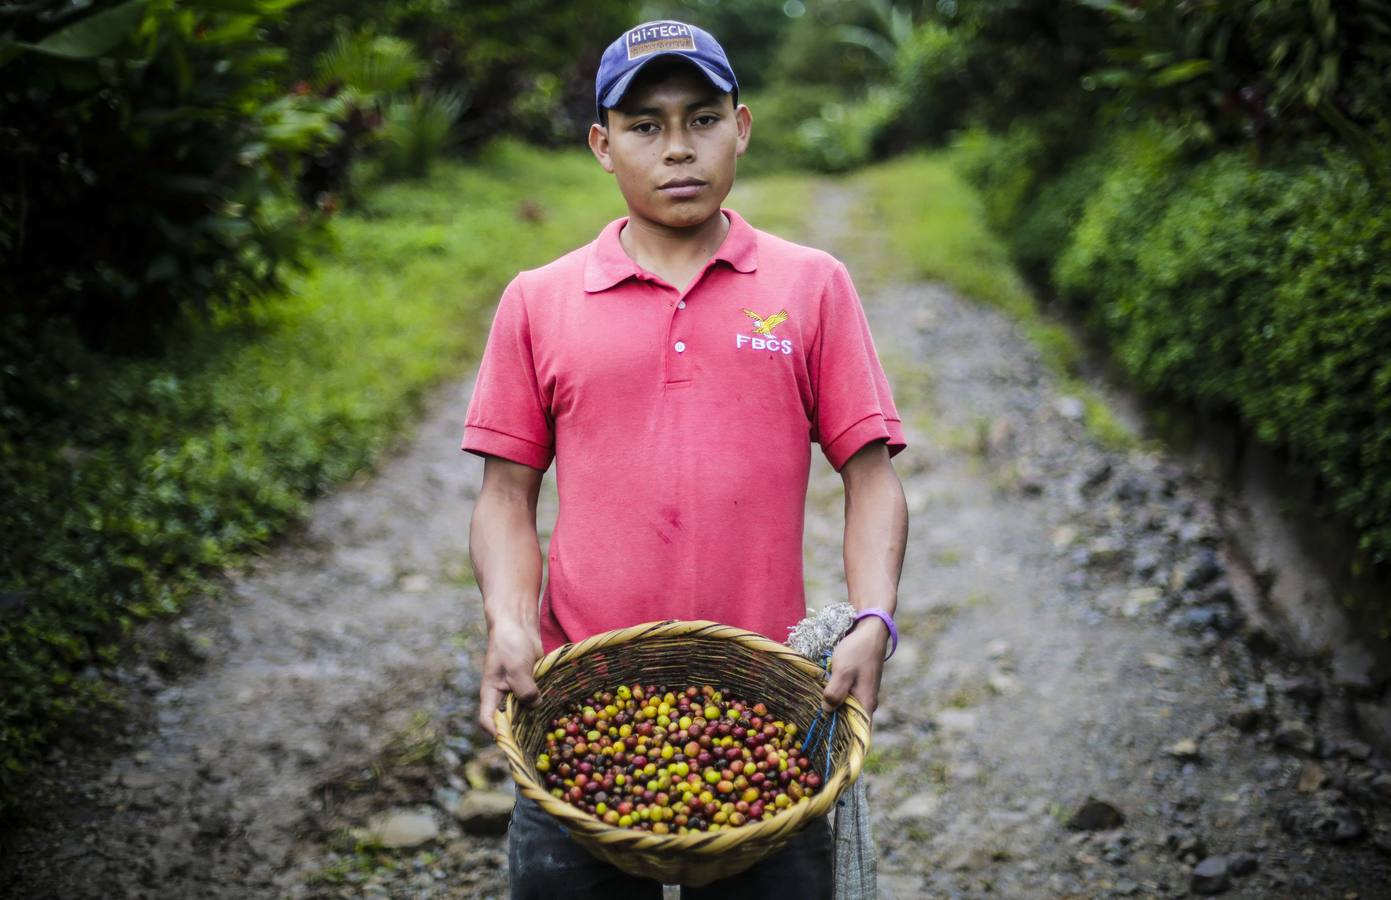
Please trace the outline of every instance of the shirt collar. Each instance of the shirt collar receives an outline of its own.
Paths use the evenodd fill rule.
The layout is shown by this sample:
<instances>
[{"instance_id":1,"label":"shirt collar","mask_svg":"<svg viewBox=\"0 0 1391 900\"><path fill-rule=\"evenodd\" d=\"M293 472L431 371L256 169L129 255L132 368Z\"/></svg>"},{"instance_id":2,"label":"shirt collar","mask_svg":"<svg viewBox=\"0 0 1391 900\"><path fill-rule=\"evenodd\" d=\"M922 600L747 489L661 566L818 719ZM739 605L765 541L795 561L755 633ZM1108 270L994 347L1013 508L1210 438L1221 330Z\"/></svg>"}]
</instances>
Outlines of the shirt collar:
<instances>
[{"instance_id":1,"label":"shirt collar","mask_svg":"<svg viewBox=\"0 0 1391 900\"><path fill-rule=\"evenodd\" d=\"M584 274L584 290L589 293L601 292L645 271L623 250L618 234L630 217L622 217L608 224L591 245ZM757 268L757 244L755 231L734 209L720 208L729 217L730 227L720 246L712 256L711 261L723 260L738 271L748 273Z\"/></svg>"}]
</instances>

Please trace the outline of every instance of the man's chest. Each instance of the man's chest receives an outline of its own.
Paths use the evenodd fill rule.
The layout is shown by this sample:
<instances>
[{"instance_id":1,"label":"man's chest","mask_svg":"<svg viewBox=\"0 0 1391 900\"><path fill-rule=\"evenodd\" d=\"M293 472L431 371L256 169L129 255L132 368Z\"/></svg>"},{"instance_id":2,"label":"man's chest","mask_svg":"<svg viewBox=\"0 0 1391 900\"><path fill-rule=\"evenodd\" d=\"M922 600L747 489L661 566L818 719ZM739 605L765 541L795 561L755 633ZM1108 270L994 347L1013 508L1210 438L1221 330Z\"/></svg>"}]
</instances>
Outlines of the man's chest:
<instances>
[{"instance_id":1,"label":"man's chest","mask_svg":"<svg viewBox=\"0 0 1391 900\"><path fill-rule=\"evenodd\" d=\"M762 415L793 417L805 422L811 410L808 356L814 336L808 302L796 296L767 296L695 291L682 298L673 291L646 282L635 282L622 289L584 296L563 308L536 348L538 375L557 426L570 416L622 415L677 391L692 389L705 398L726 398L731 407Z\"/></svg>"}]
</instances>

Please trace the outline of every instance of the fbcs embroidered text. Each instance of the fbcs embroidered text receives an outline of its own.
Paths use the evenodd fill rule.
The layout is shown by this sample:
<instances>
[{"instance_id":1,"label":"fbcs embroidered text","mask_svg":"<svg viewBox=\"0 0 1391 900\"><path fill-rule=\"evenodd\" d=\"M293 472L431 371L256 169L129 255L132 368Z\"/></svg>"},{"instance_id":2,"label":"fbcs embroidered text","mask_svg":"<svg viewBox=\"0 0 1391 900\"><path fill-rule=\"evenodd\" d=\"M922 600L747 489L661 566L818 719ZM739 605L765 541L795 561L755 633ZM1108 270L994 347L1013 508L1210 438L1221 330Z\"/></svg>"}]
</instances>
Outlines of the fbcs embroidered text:
<instances>
[{"instance_id":1,"label":"fbcs embroidered text","mask_svg":"<svg viewBox=\"0 0 1391 900\"><path fill-rule=\"evenodd\" d=\"M742 349L746 344L753 349L779 352L789 356L792 352L792 341L787 339L779 339L773 335L774 329L789 318L785 309L765 318L751 309L743 308L742 312L754 321L753 334L736 334L736 349Z\"/></svg>"}]
</instances>

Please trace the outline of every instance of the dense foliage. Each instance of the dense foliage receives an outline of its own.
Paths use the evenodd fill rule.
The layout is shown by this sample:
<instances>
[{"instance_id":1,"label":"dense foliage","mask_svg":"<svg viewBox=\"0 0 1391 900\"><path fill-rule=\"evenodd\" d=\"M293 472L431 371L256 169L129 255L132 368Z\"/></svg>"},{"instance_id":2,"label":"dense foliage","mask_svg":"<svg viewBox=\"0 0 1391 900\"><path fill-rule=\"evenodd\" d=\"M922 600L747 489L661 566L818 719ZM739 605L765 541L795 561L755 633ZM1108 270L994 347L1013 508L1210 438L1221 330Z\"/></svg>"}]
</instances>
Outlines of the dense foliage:
<instances>
[{"instance_id":1,"label":"dense foliage","mask_svg":"<svg viewBox=\"0 0 1391 900\"><path fill-rule=\"evenodd\" d=\"M1390 421L1391 295L1388 190L1391 185L1391 65L1391 19L1384 5L1363 0L1212 0L1205 2L1078 0L1063 4L1019 1L975 4L959 21L925 25L918 31L940 71L967 72L974 43L1017 24L992 21L998 15L1072 7L1084 18L1067 18L1083 52L1072 69L1031 70L1065 97L1090 96L1083 117L1072 107L1043 102L1035 112L1022 108L1009 85L979 85L960 75L935 77L934 97L947 89L967 124L952 135L963 170L982 191L987 219L1008 241L1024 272L1048 284L1108 340L1121 364L1147 391L1235 418L1317 477L1330 512L1352 527L1362 568L1391 564Z\"/></svg>"},{"instance_id":2,"label":"dense foliage","mask_svg":"<svg viewBox=\"0 0 1391 900\"><path fill-rule=\"evenodd\" d=\"M478 3L470 0L409 0L385 3L360 0L304 0L295 15L285 19L276 33L297 61L299 78L313 77L312 61L343 33L396 37L406 42L424 63L423 86L434 91L447 91L459 99L460 115L455 137L462 145L475 145L504 132L550 143L579 141L593 118L593 79L601 52L638 14L633 0L582 0L561 4L535 0Z\"/></svg>"},{"instance_id":3,"label":"dense foliage","mask_svg":"<svg viewBox=\"0 0 1391 900\"><path fill-rule=\"evenodd\" d=\"M1370 162L1389 159L1378 151L1367 129L1384 124L1391 111L1391 6L1376 0L1215 0L1175 3L1166 0L1077 0L1109 14L1113 44L1106 50L1107 64L1088 76L1093 82L1119 89L1151 110L1180 137L1203 143L1229 144L1252 139L1261 148L1292 138L1332 133Z\"/></svg>"},{"instance_id":4,"label":"dense foliage","mask_svg":"<svg viewBox=\"0 0 1391 900\"><path fill-rule=\"evenodd\" d=\"M409 424L427 387L467 365L482 341L491 307L508 277L574 246L619 212L618 192L591 159L543 154L508 144L492 148L474 168L449 168L424 185L379 190L362 213L338 217L331 227L341 247L311 272L295 278L288 295L261 299L245 314L210 325L190 318L177 324L167 352L157 358L115 360L86 348L57 322L49 324L37 362L18 369L6 344L0 412L0 479L7 500L0 508L0 570L6 573L0 625L0 807L40 747L73 711L100 701L108 693L102 665L118 657L122 637L140 620L176 611L190 592L208 588L205 578L282 531L306 512L308 499L371 465L401 427ZM23 383L32 396L17 404L8 389Z\"/></svg>"},{"instance_id":5,"label":"dense foliage","mask_svg":"<svg viewBox=\"0 0 1391 900\"><path fill-rule=\"evenodd\" d=\"M0 302L6 331L26 330L31 322L58 316L78 323L86 337L107 347L139 348L184 306L234 305L281 286L285 266L302 264L311 246L316 220L276 201L294 174L297 156L333 138L336 129L313 98L283 95L273 78L286 62L284 51L263 42L265 23L292 6L295 0L129 0L73 5L45 0L0 11L0 198Z\"/></svg>"},{"instance_id":6,"label":"dense foliage","mask_svg":"<svg viewBox=\"0 0 1391 900\"><path fill-rule=\"evenodd\" d=\"M388 176L422 176L433 159L455 146L473 146L502 132L577 141L591 117L593 68L604 45L627 24L634 5L626 0L588 0L559 7L540 3L468 3L446 0L380 4L328 3L317 0L97 0L89 5L43 0L0 9L0 293L6 330L38 331L42 320L59 317L75 323L89 343L124 352L156 349L164 326L187 308L234 307L283 287L284 272L302 265L322 234L322 218L348 199L350 164L368 150Z\"/></svg>"},{"instance_id":7,"label":"dense foliage","mask_svg":"<svg viewBox=\"0 0 1391 900\"><path fill-rule=\"evenodd\" d=\"M1117 152L1116 163L1086 203L1083 215L1054 271L1054 283L1064 297L1084 307L1097 327L1111 337L1116 357L1145 389L1244 418L1263 440L1285 448L1328 487L1331 507L1356 528L1363 557L1375 563L1391 563L1391 266L1391 199L1373 187L1349 153L1320 140L1258 167L1242 152L1223 152L1193 167L1175 166L1158 138L1139 134Z\"/></svg>"}]
</instances>

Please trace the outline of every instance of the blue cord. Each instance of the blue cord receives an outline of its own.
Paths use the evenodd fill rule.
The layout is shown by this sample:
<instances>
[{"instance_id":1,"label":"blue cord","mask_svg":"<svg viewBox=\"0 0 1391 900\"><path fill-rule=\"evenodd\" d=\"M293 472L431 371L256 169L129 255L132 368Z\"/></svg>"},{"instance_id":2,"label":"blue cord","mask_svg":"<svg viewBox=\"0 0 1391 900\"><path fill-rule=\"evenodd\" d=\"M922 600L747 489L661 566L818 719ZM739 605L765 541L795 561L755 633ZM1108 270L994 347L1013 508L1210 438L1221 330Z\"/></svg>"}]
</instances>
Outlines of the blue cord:
<instances>
[{"instance_id":1,"label":"blue cord","mask_svg":"<svg viewBox=\"0 0 1391 900\"><path fill-rule=\"evenodd\" d=\"M824 710L819 708L807 729L802 742L803 752L810 757L814 752L818 732L825 745L824 777L829 778L834 736L838 718L838 710L832 710L826 718L829 727L819 733L818 729L823 723ZM823 669L829 674L830 653L825 653L823 657L821 663Z\"/></svg>"},{"instance_id":2,"label":"blue cord","mask_svg":"<svg viewBox=\"0 0 1391 900\"><path fill-rule=\"evenodd\" d=\"M830 722L830 726L829 733L825 741L825 761L823 769L826 778L829 778L829 774L831 770L831 756L835 731L838 720L838 717L833 710Z\"/></svg>"},{"instance_id":3,"label":"blue cord","mask_svg":"<svg viewBox=\"0 0 1391 900\"><path fill-rule=\"evenodd\" d=\"M816 730L822 719L822 710L818 710L816 714L806 731L802 743L803 750L808 751L813 744L815 739Z\"/></svg>"}]
</instances>

